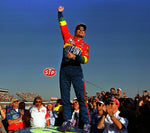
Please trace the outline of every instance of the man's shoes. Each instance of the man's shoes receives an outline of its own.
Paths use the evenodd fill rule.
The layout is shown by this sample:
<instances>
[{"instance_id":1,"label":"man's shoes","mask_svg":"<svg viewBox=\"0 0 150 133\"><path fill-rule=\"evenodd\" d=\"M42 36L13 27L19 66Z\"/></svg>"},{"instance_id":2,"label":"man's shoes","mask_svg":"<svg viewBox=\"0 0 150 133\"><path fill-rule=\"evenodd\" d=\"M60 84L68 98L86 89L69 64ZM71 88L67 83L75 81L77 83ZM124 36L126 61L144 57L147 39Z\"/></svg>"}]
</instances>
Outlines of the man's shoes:
<instances>
[{"instance_id":1,"label":"man's shoes","mask_svg":"<svg viewBox=\"0 0 150 133\"><path fill-rule=\"evenodd\" d=\"M71 130L72 122L68 121L64 121L66 122L63 122L62 127L61 125L58 129L57 127L57 130L62 132L66 131L70 131Z\"/></svg>"},{"instance_id":2,"label":"man's shoes","mask_svg":"<svg viewBox=\"0 0 150 133\"><path fill-rule=\"evenodd\" d=\"M91 127L89 123L85 123L83 128L82 133L90 133L90 127Z\"/></svg>"}]
</instances>

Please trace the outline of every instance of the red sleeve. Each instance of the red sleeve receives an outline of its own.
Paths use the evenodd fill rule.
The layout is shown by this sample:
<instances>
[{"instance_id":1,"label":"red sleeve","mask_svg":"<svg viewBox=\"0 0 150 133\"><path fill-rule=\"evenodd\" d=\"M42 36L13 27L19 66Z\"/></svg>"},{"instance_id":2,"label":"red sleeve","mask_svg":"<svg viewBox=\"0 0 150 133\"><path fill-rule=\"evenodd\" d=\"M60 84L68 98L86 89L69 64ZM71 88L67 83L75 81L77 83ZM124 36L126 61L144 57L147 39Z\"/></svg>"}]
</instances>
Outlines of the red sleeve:
<instances>
[{"instance_id":1,"label":"red sleeve","mask_svg":"<svg viewBox=\"0 0 150 133\"><path fill-rule=\"evenodd\" d=\"M48 111L46 109L46 113L45 118L46 120L50 119L50 117Z\"/></svg>"},{"instance_id":2,"label":"red sleeve","mask_svg":"<svg viewBox=\"0 0 150 133\"><path fill-rule=\"evenodd\" d=\"M60 13L59 11L58 16L59 22L61 30L62 35L65 43L67 42L71 35L69 32L67 25L67 23L64 18L61 11Z\"/></svg>"}]
</instances>

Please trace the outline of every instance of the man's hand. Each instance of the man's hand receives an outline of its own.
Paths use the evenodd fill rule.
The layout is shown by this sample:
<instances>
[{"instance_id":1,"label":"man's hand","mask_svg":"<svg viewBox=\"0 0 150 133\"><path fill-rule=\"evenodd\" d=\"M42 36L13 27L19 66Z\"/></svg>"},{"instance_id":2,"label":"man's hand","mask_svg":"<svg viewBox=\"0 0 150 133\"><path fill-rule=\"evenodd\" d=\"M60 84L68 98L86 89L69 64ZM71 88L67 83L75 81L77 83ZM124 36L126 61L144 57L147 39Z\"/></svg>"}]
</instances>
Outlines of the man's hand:
<instances>
[{"instance_id":1,"label":"man's hand","mask_svg":"<svg viewBox=\"0 0 150 133\"><path fill-rule=\"evenodd\" d=\"M103 113L106 117L107 114L106 105L104 105L103 108Z\"/></svg>"},{"instance_id":2,"label":"man's hand","mask_svg":"<svg viewBox=\"0 0 150 133\"><path fill-rule=\"evenodd\" d=\"M70 59L75 59L76 57L76 55L68 51L67 57Z\"/></svg>"},{"instance_id":3,"label":"man's hand","mask_svg":"<svg viewBox=\"0 0 150 133\"><path fill-rule=\"evenodd\" d=\"M109 115L110 116L114 115L114 111L111 107L111 105L107 105L106 108L107 112Z\"/></svg>"},{"instance_id":4,"label":"man's hand","mask_svg":"<svg viewBox=\"0 0 150 133\"><path fill-rule=\"evenodd\" d=\"M63 12L64 8L63 6L59 6L58 8L58 12Z\"/></svg>"}]
</instances>

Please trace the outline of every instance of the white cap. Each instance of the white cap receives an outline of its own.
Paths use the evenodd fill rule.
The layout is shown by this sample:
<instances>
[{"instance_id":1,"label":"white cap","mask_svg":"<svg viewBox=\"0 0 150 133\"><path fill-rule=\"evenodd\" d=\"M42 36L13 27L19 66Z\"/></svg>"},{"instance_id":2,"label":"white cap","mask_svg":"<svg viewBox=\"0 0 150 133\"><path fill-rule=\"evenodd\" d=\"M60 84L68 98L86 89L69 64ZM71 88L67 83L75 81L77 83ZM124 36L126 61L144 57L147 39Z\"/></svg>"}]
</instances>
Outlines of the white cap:
<instances>
[{"instance_id":1,"label":"white cap","mask_svg":"<svg viewBox=\"0 0 150 133\"><path fill-rule=\"evenodd\" d=\"M120 88L116 89L122 91L122 89Z\"/></svg>"},{"instance_id":2,"label":"white cap","mask_svg":"<svg viewBox=\"0 0 150 133\"><path fill-rule=\"evenodd\" d=\"M98 103L100 103L104 105L104 102L102 101L98 101Z\"/></svg>"}]
</instances>

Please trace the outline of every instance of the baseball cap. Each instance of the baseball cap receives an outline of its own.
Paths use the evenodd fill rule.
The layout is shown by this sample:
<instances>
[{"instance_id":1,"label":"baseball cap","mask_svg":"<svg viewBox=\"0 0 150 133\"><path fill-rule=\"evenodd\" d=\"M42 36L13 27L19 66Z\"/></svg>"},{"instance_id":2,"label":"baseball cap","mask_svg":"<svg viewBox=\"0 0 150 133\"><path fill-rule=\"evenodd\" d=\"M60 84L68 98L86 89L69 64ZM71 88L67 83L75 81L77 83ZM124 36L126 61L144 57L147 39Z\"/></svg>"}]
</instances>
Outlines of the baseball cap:
<instances>
[{"instance_id":1,"label":"baseball cap","mask_svg":"<svg viewBox=\"0 0 150 133\"><path fill-rule=\"evenodd\" d=\"M122 91L122 89L120 88L116 89Z\"/></svg>"},{"instance_id":2,"label":"baseball cap","mask_svg":"<svg viewBox=\"0 0 150 133\"><path fill-rule=\"evenodd\" d=\"M120 106L120 103L118 99L117 98L113 98L110 100L114 102L119 106Z\"/></svg>"},{"instance_id":3,"label":"baseball cap","mask_svg":"<svg viewBox=\"0 0 150 133\"><path fill-rule=\"evenodd\" d=\"M98 103L100 103L104 105L104 102L102 101L98 101Z\"/></svg>"},{"instance_id":4,"label":"baseball cap","mask_svg":"<svg viewBox=\"0 0 150 133\"><path fill-rule=\"evenodd\" d=\"M82 26L84 29L85 31L86 29L86 25L82 23L77 25L76 26L75 31L76 31L78 27Z\"/></svg>"}]
</instances>

